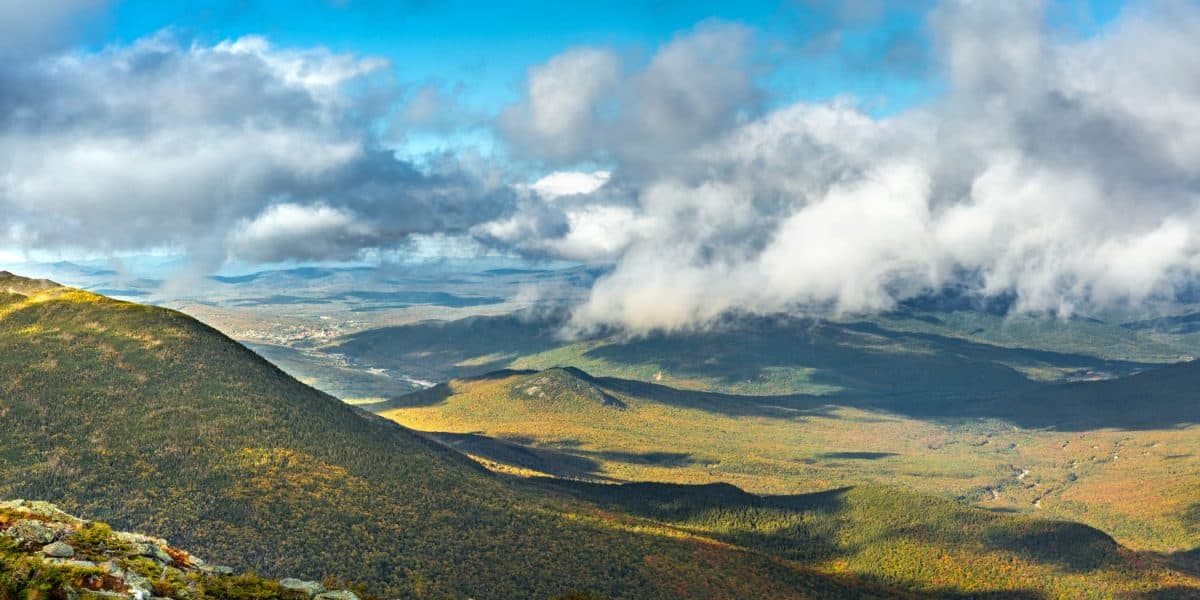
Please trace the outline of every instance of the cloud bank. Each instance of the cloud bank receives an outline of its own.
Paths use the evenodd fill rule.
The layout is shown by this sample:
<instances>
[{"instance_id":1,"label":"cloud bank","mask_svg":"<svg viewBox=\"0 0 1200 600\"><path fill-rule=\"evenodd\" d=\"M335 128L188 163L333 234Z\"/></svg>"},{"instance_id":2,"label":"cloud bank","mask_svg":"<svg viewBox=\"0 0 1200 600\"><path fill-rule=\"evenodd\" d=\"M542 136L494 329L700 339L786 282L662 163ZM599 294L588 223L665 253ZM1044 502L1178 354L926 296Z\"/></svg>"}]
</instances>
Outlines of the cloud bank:
<instances>
[{"instance_id":1,"label":"cloud bank","mask_svg":"<svg viewBox=\"0 0 1200 600\"><path fill-rule=\"evenodd\" d=\"M1033 2L996 3L964 0L943 3L929 17L936 71L943 77L945 93L928 105L886 117L873 117L849 100L785 105L758 115L753 109L754 88L737 76L751 68L748 37L710 25L667 45L644 70L624 74L603 91L588 88L569 100L556 96L553 105L570 107L569 132L587 143L573 159L616 161L610 182L586 199L535 205L488 232L528 251L615 264L574 314L578 327L618 323L634 329L694 327L735 312L887 310L901 301L953 287L980 295L1015 295L1015 309L1059 314L1172 300L1194 284L1200 262L1200 46L1200 8L1188 2L1131 6L1116 22L1095 37L1077 38L1048 27L1043 5ZM511 114L536 114L545 101L537 81L574 68L565 55L533 70L526 96ZM563 132L532 120L514 135L517 141ZM542 158L559 161L564 151L558 146Z\"/></svg>"},{"instance_id":2,"label":"cloud bank","mask_svg":"<svg viewBox=\"0 0 1200 600\"><path fill-rule=\"evenodd\" d=\"M1096 35L1080 36L1051 27L1048 4L946 0L927 13L928 40L900 39L906 68L932 77L942 89L933 101L882 117L847 96L823 102L788 102L769 76L785 61L843 43L826 39L780 40L735 23L704 22L641 57L609 47L574 47L529 69L519 100L487 117L454 105L443 89L394 81L386 61L308 49L280 49L255 36L204 46L165 34L89 53L33 43L95 2L50 2L52 12L30 17L19 4L0 4L0 20L40 33L0 43L0 248L81 248L104 252L172 247L213 269L225 261L346 260L371 250L401 247L415 234L462 236L511 253L608 265L573 315L576 328L618 325L638 330L698 327L732 313L876 311L951 287L975 295L1012 297L1015 310L1060 314L1167 303L1196 288L1200 250L1200 7L1190 2L1136 3ZM466 154L429 157L417 164L398 157L379 140L409 123L453 131L457 119L492 129L507 154L490 161ZM876 2L843 18L858 22L886 12Z\"/></svg>"},{"instance_id":3,"label":"cloud bank","mask_svg":"<svg viewBox=\"0 0 1200 600\"><path fill-rule=\"evenodd\" d=\"M335 54L322 49L294 50L273 48L264 38L250 37L210 45L186 44L167 33L96 52L44 52L26 62L5 61L0 71L0 193L0 246L115 252L169 247L185 252L211 269L230 258L265 262L292 259L351 259L364 248L402 244L413 233L458 233L505 212L514 195L487 170L450 157L441 157L420 168L395 156L377 142L371 130L398 101L405 88L389 78L386 61Z\"/></svg>"}]
</instances>

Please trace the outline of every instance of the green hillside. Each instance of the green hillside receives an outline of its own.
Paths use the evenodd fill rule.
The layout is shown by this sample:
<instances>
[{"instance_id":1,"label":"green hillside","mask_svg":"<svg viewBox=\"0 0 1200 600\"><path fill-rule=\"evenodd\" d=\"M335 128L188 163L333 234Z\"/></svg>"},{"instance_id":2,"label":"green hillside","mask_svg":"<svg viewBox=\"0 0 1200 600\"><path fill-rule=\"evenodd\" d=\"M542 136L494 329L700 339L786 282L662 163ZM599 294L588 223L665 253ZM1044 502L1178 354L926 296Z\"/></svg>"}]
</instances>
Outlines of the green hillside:
<instances>
[{"instance_id":1,"label":"green hillside","mask_svg":"<svg viewBox=\"0 0 1200 600\"><path fill-rule=\"evenodd\" d=\"M502 482L462 456L296 382L243 347L181 313L111 300L67 287L31 291L0 296L0 497L39 498L124 528L149 532L236 567L313 579L330 575L370 584L372 591L394 597L549 597L580 589L616 596L677 597L662 581L664 568L685 579L696 569L707 574L708 587L693 590L698 596L731 597L753 588L780 597L861 589L858 583L846 583L751 553L719 548L622 521L536 490L525 490Z\"/></svg>"}]
</instances>

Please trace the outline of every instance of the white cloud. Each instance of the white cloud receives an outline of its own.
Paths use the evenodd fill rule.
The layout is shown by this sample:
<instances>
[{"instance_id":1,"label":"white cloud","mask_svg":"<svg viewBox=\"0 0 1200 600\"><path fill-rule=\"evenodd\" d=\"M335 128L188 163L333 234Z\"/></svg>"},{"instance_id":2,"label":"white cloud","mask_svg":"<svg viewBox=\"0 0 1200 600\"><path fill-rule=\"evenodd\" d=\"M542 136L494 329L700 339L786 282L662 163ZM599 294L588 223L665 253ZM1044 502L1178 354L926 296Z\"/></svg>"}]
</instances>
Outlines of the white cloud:
<instances>
[{"instance_id":1,"label":"white cloud","mask_svg":"<svg viewBox=\"0 0 1200 600\"><path fill-rule=\"evenodd\" d=\"M618 159L628 166L635 160L650 159L694 145L736 124L741 117L754 110L760 93L753 83L756 62L751 29L726 22L705 22L666 43L643 65L621 60L613 50L590 48L571 49L530 70L522 100L504 109L497 124L514 152L554 164L572 164L580 161Z\"/></svg>"},{"instance_id":2,"label":"white cloud","mask_svg":"<svg viewBox=\"0 0 1200 600\"><path fill-rule=\"evenodd\" d=\"M305 206L288 203L271 205L255 218L241 221L230 234L227 244L233 257L252 262L273 262L289 258L302 259L351 259L357 250L371 245L371 241L377 234L371 225L361 222L345 210L322 205Z\"/></svg>"},{"instance_id":3,"label":"white cloud","mask_svg":"<svg viewBox=\"0 0 1200 600\"><path fill-rule=\"evenodd\" d=\"M234 254L247 260L351 256L369 245L396 246L416 232L462 232L507 210L513 195L491 172L441 158L421 170L376 144L371 123L387 112L387 98L400 96L382 61L314 49L278 49L256 36L212 45L184 44L166 33L96 52L49 52L23 65L0 64L0 230L20 228L22 249L65 248L112 253L167 246L189 253L204 268L213 268ZM261 237L251 247L226 234L235 225L269 217L297 216L294 207L319 205L338 214L352 214L371 227L371 236L357 230L329 236L310 246L291 243L281 235Z\"/></svg>"},{"instance_id":4,"label":"white cloud","mask_svg":"<svg viewBox=\"0 0 1200 600\"><path fill-rule=\"evenodd\" d=\"M598 191L561 205L524 205L554 226L524 230L515 247L561 256L607 256L614 266L575 313L577 327L619 323L635 329L696 327L730 312L873 311L953 285L983 295L1015 295L1017 310L1068 313L1105 307L1142 308L1193 288L1200 270L1200 182L1193 167L1200 162L1200 7L1187 3L1135 5L1095 38L1071 39L1049 29L1040 2L996 3L963 0L943 2L929 21L947 90L929 105L884 118L870 117L849 101L786 106L755 117L752 88L733 87L718 57L735 54L720 41L695 32L664 47L645 70L629 79L668 90L617 93L616 121L598 124L608 132L584 132L604 140L603 154L615 161L611 181ZM711 123L692 132L659 104L665 97L683 114ZM620 129L622 123L641 123L641 128ZM689 143L663 144L664 137Z\"/></svg>"},{"instance_id":5,"label":"white cloud","mask_svg":"<svg viewBox=\"0 0 1200 600\"><path fill-rule=\"evenodd\" d=\"M616 54L606 49L581 48L568 51L555 57L543 65L530 69L526 91L526 99L524 103L510 107L501 115L499 123L515 142L535 145L540 156L555 159L569 159L590 151L597 141L593 138L600 117L598 104L619 83L619 65Z\"/></svg>"},{"instance_id":6,"label":"white cloud","mask_svg":"<svg viewBox=\"0 0 1200 600\"><path fill-rule=\"evenodd\" d=\"M593 193L609 181L612 172L602 170L590 172L558 171L546 175L530 185L531 189L544 199L551 200L563 196Z\"/></svg>"}]
</instances>

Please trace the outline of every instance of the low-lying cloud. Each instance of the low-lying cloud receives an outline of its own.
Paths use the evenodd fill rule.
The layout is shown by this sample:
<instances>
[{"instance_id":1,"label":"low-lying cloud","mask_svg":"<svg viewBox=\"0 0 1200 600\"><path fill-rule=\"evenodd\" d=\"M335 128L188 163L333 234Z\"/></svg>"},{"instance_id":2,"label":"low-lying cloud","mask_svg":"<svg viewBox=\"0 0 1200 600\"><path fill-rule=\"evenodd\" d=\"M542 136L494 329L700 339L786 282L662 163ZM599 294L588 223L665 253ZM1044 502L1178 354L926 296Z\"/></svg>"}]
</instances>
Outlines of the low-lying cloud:
<instances>
[{"instance_id":1,"label":"low-lying cloud","mask_svg":"<svg viewBox=\"0 0 1200 600\"><path fill-rule=\"evenodd\" d=\"M655 119L660 128L620 127L627 115L664 114L661 89L639 86L660 63L687 65L681 77L709 83L706 54L660 61L662 54L692 51L687 36L670 43L645 71L628 74L614 86L625 91L616 110L558 99L578 114L615 114L615 122L576 132L582 138L604 141L578 160L616 159L610 183L586 199L536 205L525 212L557 212L565 228L511 228L514 247L615 264L574 315L578 327L617 323L636 329L694 327L735 312L887 310L898 302L953 286L978 295L1016 295L1016 310L1067 314L1104 307L1139 307L1172 300L1194 282L1200 263L1200 33L1200 8L1187 2L1134 5L1104 32L1082 40L1049 28L1042 4L954 1L939 6L929 18L936 64L947 89L932 103L891 116L874 118L849 100L787 105L749 119L700 119L705 130L671 129L671 119ZM714 88L664 79L688 100L692 115L739 115ZM756 93L735 85L733 94L746 104ZM531 86L526 104L537 105L537 90ZM554 222L554 217L540 214L534 222ZM587 98L605 97L590 89Z\"/></svg>"}]
</instances>

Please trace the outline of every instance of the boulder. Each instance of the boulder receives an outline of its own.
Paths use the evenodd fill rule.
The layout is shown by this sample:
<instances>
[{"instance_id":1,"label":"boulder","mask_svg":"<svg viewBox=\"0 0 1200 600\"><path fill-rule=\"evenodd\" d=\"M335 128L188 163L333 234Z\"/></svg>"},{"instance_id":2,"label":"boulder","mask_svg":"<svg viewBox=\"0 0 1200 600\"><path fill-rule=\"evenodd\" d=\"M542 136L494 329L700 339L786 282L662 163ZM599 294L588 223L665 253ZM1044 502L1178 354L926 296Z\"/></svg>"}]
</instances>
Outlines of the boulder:
<instances>
[{"instance_id":1,"label":"boulder","mask_svg":"<svg viewBox=\"0 0 1200 600\"><path fill-rule=\"evenodd\" d=\"M0 502L0 509L43 517L71 524L75 526L80 526L87 522L63 511L53 504L42 501L14 500Z\"/></svg>"},{"instance_id":2,"label":"boulder","mask_svg":"<svg viewBox=\"0 0 1200 600\"><path fill-rule=\"evenodd\" d=\"M340 590L336 591L326 592L315 595L315 600L360 600L360 598L354 593L348 590Z\"/></svg>"},{"instance_id":3,"label":"boulder","mask_svg":"<svg viewBox=\"0 0 1200 600\"><path fill-rule=\"evenodd\" d=\"M115 561L110 559L98 566L104 569L107 574L114 577L123 578L124 572Z\"/></svg>"},{"instance_id":4,"label":"boulder","mask_svg":"<svg viewBox=\"0 0 1200 600\"><path fill-rule=\"evenodd\" d=\"M134 555L147 557L164 564L169 564L174 561L169 554L165 551L161 545L152 541L142 541L132 543Z\"/></svg>"},{"instance_id":5,"label":"boulder","mask_svg":"<svg viewBox=\"0 0 1200 600\"><path fill-rule=\"evenodd\" d=\"M283 597L287 599L308 600L326 591L323 585L314 581L305 581L294 578L286 578L279 581L283 593Z\"/></svg>"},{"instance_id":6,"label":"boulder","mask_svg":"<svg viewBox=\"0 0 1200 600\"><path fill-rule=\"evenodd\" d=\"M67 544L62 542L53 542L43 547L42 551L47 557L62 558L71 558L74 554L74 548Z\"/></svg>"},{"instance_id":7,"label":"boulder","mask_svg":"<svg viewBox=\"0 0 1200 600\"><path fill-rule=\"evenodd\" d=\"M57 534L56 530L48 526L42 521L30 519L19 519L5 532L22 544L33 544L44 545L55 541Z\"/></svg>"},{"instance_id":8,"label":"boulder","mask_svg":"<svg viewBox=\"0 0 1200 600\"><path fill-rule=\"evenodd\" d=\"M124 581L130 594L138 600L147 600L153 595L151 582L146 578L130 570L124 572Z\"/></svg>"},{"instance_id":9,"label":"boulder","mask_svg":"<svg viewBox=\"0 0 1200 600\"><path fill-rule=\"evenodd\" d=\"M121 541L132 544L137 543L154 543L162 545L166 545L167 541L164 539L138 533L128 532L114 532L115 537Z\"/></svg>"}]
</instances>

